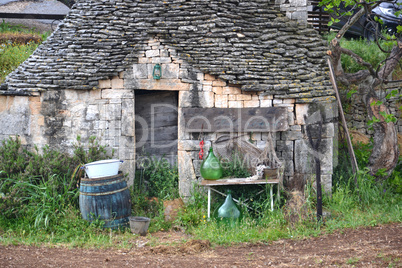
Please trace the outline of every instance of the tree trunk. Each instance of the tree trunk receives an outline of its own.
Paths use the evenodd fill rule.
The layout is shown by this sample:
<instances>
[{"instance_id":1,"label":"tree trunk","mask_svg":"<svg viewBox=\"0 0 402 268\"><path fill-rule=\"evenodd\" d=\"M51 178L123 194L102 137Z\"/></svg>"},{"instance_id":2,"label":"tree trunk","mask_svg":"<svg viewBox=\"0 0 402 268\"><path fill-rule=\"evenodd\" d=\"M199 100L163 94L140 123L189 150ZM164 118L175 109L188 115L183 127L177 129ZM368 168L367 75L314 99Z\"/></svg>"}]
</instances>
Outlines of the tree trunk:
<instances>
[{"instance_id":1,"label":"tree trunk","mask_svg":"<svg viewBox=\"0 0 402 268\"><path fill-rule=\"evenodd\" d=\"M399 153L397 139L397 133L396 128L393 122L386 122L383 116L379 113L380 111L385 112L389 115L389 111L384 104L378 105L371 105L371 103L378 101L378 98L372 94L368 94L365 101L367 109L368 115L371 119L373 116L381 121L373 124L374 131L373 140L373 150L370 156L369 161L369 166L370 172L373 176L382 168L389 176L393 170L396 166L398 162Z\"/></svg>"},{"instance_id":2,"label":"tree trunk","mask_svg":"<svg viewBox=\"0 0 402 268\"><path fill-rule=\"evenodd\" d=\"M367 109L367 114L370 119L375 118L380 121L373 124L374 133L373 138L373 149L369 159L368 166L372 175L375 175L381 169L390 175L393 170L396 166L398 162L399 153L397 139L397 133L396 128L393 122L386 122L385 118L379 113L381 112L390 113L385 104L373 105L373 103L377 103L379 99L374 88L376 79L375 80L370 76L359 84L359 90L363 96L363 101Z\"/></svg>"}]
</instances>

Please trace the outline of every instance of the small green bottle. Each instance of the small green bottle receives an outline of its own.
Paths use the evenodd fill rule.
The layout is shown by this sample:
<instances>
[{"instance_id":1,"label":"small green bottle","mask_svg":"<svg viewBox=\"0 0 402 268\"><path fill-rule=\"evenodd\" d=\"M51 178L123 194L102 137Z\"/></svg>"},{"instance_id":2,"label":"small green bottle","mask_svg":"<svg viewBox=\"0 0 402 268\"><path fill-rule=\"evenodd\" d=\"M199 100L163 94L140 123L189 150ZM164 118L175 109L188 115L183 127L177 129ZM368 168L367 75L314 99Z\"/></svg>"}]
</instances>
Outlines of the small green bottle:
<instances>
[{"instance_id":1,"label":"small green bottle","mask_svg":"<svg viewBox=\"0 0 402 268\"><path fill-rule=\"evenodd\" d=\"M201 175L204 179L209 180L217 180L221 178L223 174L223 170L220 164L220 162L218 158L214 155L212 145L210 149L209 148L209 153L206 159L202 162L200 170Z\"/></svg>"}]
</instances>

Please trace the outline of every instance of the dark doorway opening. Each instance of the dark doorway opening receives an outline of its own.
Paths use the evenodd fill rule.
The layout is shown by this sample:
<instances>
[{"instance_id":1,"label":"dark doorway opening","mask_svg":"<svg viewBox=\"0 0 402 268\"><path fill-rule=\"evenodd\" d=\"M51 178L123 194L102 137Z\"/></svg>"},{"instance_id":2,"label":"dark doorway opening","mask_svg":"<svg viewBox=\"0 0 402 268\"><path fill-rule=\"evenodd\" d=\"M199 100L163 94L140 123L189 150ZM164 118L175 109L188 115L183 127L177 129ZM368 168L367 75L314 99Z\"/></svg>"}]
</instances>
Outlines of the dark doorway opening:
<instances>
[{"instance_id":1,"label":"dark doorway opening","mask_svg":"<svg viewBox=\"0 0 402 268\"><path fill-rule=\"evenodd\" d=\"M157 91L135 90L135 124L136 146L137 162L141 163L141 158L144 165L149 160L154 161L155 158L159 160L163 158L172 165L177 164L178 114L178 92L174 91Z\"/></svg>"}]
</instances>

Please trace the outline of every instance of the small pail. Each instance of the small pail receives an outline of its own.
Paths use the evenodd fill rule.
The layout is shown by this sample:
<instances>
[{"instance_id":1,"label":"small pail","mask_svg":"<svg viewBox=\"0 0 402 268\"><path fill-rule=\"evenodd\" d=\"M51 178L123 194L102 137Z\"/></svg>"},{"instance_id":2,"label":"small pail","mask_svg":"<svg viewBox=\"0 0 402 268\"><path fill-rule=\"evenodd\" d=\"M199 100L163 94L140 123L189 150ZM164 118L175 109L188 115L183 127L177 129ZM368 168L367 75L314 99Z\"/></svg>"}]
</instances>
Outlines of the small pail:
<instances>
[{"instance_id":1,"label":"small pail","mask_svg":"<svg viewBox=\"0 0 402 268\"><path fill-rule=\"evenodd\" d=\"M142 236L145 236L147 233L148 228L150 223L150 219L146 217L141 217L131 216L130 218L129 216L130 227L131 231L136 234L138 234Z\"/></svg>"}]
</instances>

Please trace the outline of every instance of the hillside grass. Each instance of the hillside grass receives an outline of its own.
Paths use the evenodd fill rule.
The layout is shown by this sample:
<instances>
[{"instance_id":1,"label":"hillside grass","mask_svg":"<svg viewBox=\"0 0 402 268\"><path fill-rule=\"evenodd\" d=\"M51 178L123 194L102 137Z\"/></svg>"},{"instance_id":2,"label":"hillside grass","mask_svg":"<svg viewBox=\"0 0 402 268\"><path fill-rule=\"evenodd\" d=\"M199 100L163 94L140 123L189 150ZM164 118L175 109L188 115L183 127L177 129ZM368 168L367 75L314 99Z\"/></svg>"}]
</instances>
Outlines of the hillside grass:
<instances>
[{"instance_id":1,"label":"hillside grass","mask_svg":"<svg viewBox=\"0 0 402 268\"><path fill-rule=\"evenodd\" d=\"M33 29L20 25L14 25L7 23L3 21L0 25L0 84L4 81L6 76L14 70L32 54L35 50L50 34L49 32L41 33Z\"/></svg>"}]
</instances>

